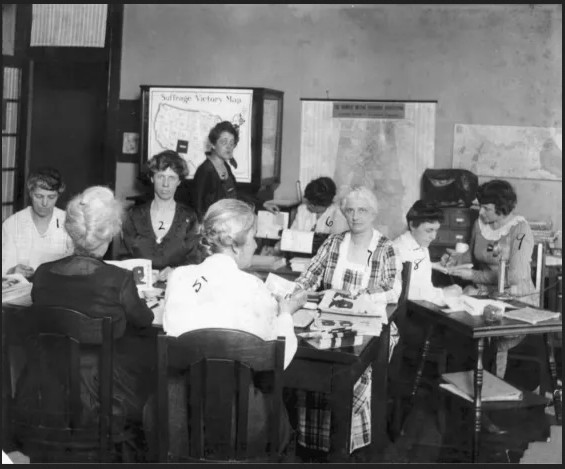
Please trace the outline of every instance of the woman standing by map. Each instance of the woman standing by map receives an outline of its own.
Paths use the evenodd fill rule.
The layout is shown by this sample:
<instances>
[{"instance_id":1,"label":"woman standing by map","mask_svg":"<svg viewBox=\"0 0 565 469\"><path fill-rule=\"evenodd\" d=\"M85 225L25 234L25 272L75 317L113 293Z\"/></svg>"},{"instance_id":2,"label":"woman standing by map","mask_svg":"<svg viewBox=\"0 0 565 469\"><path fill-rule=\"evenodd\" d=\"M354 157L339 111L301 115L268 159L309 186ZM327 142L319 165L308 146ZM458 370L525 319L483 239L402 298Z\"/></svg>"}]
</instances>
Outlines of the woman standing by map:
<instances>
[{"instance_id":1,"label":"woman standing by map","mask_svg":"<svg viewBox=\"0 0 565 469\"><path fill-rule=\"evenodd\" d=\"M226 120L215 125L209 133L208 138L210 145L210 151L206 153L206 159L198 168L193 179L192 201L199 220L200 221L210 205L219 200L227 198L237 198L236 181L228 162L236 168L237 164L233 156L233 152L239 141L239 129Z\"/></svg>"}]
</instances>

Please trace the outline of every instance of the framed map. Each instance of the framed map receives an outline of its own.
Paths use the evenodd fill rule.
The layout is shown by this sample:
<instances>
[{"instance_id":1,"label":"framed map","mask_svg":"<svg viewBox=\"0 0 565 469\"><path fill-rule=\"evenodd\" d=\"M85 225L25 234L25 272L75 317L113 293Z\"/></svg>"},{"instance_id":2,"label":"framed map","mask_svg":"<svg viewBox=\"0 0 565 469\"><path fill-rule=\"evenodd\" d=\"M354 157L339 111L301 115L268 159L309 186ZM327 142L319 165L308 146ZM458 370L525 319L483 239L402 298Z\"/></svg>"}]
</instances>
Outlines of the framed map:
<instances>
[{"instance_id":1,"label":"framed map","mask_svg":"<svg viewBox=\"0 0 565 469\"><path fill-rule=\"evenodd\" d=\"M480 176L507 178L553 180L562 181L562 128L557 128L455 124L454 133L453 168L467 169Z\"/></svg>"},{"instance_id":2,"label":"framed map","mask_svg":"<svg viewBox=\"0 0 565 469\"><path fill-rule=\"evenodd\" d=\"M165 150L173 150L186 160L189 170L188 179L192 179L198 167L205 159L205 153L208 149L208 134L214 125L222 121L228 121L239 127L239 142L234 151L234 157L237 162L237 168L233 170L236 181L249 184L252 178L251 125L253 90L236 88L207 88L151 86L143 85L142 90L142 106L141 165L145 163L154 155Z\"/></svg>"}]
</instances>

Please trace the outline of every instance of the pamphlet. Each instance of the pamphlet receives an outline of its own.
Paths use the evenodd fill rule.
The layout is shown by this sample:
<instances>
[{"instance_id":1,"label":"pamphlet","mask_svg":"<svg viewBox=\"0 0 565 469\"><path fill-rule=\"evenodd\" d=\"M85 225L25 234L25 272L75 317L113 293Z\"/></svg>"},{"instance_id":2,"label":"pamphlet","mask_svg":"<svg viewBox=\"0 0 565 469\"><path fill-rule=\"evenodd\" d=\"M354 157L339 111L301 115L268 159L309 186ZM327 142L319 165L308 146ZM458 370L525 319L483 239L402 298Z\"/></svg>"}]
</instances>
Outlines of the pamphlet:
<instances>
[{"instance_id":1,"label":"pamphlet","mask_svg":"<svg viewBox=\"0 0 565 469\"><path fill-rule=\"evenodd\" d=\"M120 267L133 272L135 283L139 292L153 288L153 280L152 261L149 259L136 258L134 259L130 259L118 261L108 260L105 261L106 263Z\"/></svg>"},{"instance_id":2,"label":"pamphlet","mask_svg":"<svg viewBox=\"0 0 565 469\"><path fill-rule=\"evenodd\" d=\"M314 232L313 232L286 229L282 231L281 240L281 245L280 247L281 251L298 252L298 253L311 254L313 245L314 236Z\"/></svg>"},{"instance_id":3,"label":"pamphlet","mask_svg":"<svg viewBox=\"0 0 565 469\"><path fill-rule=\"evenodd\" d=\"M503 310L516 309L516 307L508 303L502 301L487 299L481 299L466 295L462 295L457 297L446 297L444 299L449 308L445 312L465 311L474 316L482 316L485 306L490 305L496 306L503 309Z\"/></svg>"},{"instance_id":4,"label":"pamphlet","mask_svg":"<svg viewBox=\"0 0 565 469\"><path fill-rule=\"evenodd\" d=\"M326 290L318 307L324 312L363 316L386 316L386 303L376 303L368 300L365 295L355 298L348 294L334 290Z\"/></svg>"},{"instance_id":5,"label":"pamphlet","mask_svg":"<svg viewBox=\"0 0 565 469\"><path fill-rule=\"evenodd\" d=\"M296 288L296 284L293 282L285 279L271 272L268 275L265 281L265 285L274 296L283 297L288 294L292 294Z\"/></svg>"},{"instance_id":6,"label":"pamphlet","mask_svg":"<svg viewBox=\"0 0 565 469\"><path fill-rule=\"evenodd\" d=\"M257 218L257 231L255 236L258 238L275 239L280 239L282 230L288 228L289 222L289 213L280 211L276 214L263 210L259 210Z\"/></svg>"},{"instance_id":7,"label":"pamphlet","mask_svg":"<svg viewBox=\"0 0 565 469\"><path fill-rule=\"evenodd\" d=\"M32 284L21 274L7 274L2 277L2 303L7 302L31 295Z\"/></svg>"}]
</instances>

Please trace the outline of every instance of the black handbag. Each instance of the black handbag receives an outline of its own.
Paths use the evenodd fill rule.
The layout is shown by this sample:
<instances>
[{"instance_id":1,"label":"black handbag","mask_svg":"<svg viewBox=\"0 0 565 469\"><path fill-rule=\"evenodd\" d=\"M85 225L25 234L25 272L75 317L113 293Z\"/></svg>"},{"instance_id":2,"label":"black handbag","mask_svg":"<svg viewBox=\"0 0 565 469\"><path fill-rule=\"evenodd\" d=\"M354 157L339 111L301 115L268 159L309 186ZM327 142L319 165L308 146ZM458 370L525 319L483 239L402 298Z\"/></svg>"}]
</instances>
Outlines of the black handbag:
<instances>
[{"instance_id":1,"label":"black handbag","mask_svg":"<svg viewBox=\"0 0 565 469\"><path fill-rule=\"evenodd\" d=\"M426 169L423 174L422 179L422 199L430 202L434 202L441 206L455 206L470 207L475 198L478 187L478 176L468 170L460 169Z\"/></svg>"}]
</instances>

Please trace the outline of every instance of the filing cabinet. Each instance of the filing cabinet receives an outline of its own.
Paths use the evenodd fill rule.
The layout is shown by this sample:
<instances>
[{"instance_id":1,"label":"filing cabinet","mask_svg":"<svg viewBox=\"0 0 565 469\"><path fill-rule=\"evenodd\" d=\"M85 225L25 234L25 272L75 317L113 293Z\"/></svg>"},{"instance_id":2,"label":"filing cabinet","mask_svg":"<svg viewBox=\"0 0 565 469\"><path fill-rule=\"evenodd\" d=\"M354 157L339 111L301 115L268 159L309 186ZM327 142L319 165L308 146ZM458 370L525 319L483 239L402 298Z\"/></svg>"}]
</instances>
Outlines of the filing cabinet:
<instances>
[{"instance_id":1,"label":"filing cabinet","mask_svg":"<svg viewBox=\"0 0 565 469\"><path fill-rule=\"evenodd\" d=\"M446 248L454 248L457 242L469 243L473 225L478 215L478 211L474 209L462 207L442 207L444 214L444 222L438 231L437 236L433 243L429 246L430 256L432 261L437 261L445 251Z\"/></svg>"}]
</instances>

